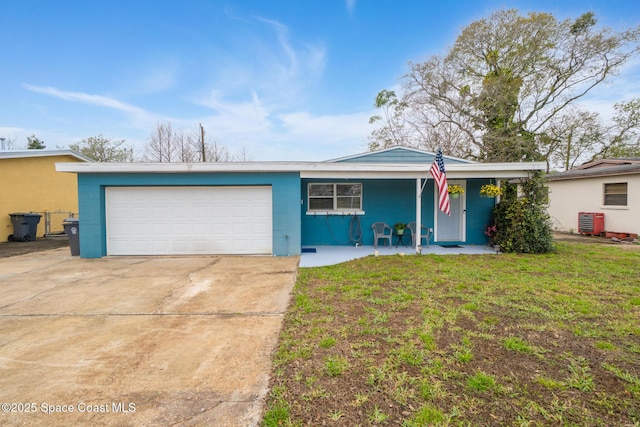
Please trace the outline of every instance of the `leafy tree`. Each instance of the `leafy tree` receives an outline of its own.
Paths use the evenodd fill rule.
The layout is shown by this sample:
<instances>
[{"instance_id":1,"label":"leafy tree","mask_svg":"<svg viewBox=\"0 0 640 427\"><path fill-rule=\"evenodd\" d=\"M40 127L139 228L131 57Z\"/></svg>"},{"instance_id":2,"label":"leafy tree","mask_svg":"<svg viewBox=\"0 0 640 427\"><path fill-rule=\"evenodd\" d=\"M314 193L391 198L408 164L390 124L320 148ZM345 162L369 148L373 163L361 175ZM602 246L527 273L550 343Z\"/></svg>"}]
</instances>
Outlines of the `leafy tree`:
<instances>
[{"instance_id":1,"label":"leafy tree","mask_svg":"<svg viewBox=\"0 0 640 427\"><path fill-rule=\"evenodd\" d=\"M129 147L125 145L125 140L115 140L98 135L84 139L78 143L68 146L72 149L94 160L101 162L133 162L134 158L133 153L133 148Z\"/></svg>"},{"instance_id":2,"label":"leafy tree","mask_svg":"<svg viewBox=\"0 0 640 427\"><path fill-rule=\"evenodd\" d=\"M592 160L610 157L640 157L640 99L636 98L630 101L615 104L614 108L615 112L612 125L604 129L604 133L605 137L601 139L601 145L600 150L593 155Z\"/></svg>"},{"instance_id":3,"label":"leafy tree","mask_svg":"<svg viewBox=\"0 0 640 427\"><path fill-rule=\"evenodd\" d=\"M374 131L375 138L370 147L371 150L377 150L381 145L386 146L402 145L406 139L406 135L403 128L402 117L401 115L404 105L399 104L395 91L383 90L377 94L374 104L374 107L382 111L383 116L379 115L372 116L369 121L370 125L379 121L383 121L386 125Z\"/></svg>"},{"instance_id":4,"label":"leafy tree","mask_svg":"<svg viewBox=\"0 0 640 427\"><path fill-rule=\"evenodd\" d=\"M451 154L483 161L548 160L554 153L550 128L555 118L560 116L591 90L616 73L639 49L640 27L619 32L597 26L594 13L588 12L573 20L558 21L549 13L531 13L523 17L517 10L499 10L488 18L476 21L465 27L446 56L434 56L421 63L411 63L409 72L403 78L402 93L379 107L392 109L390 113L373 121L380 127L371 134L370 148L384 148L397 139L387 138L400 128L402 145L431 149L440 144Z\"/></svg>"},{"instance_id":5,"label":"leafy tree","mask_svg":"<svg viewBox=\"0 0 640 427\"><path fill-rule=\"evenodd\" d=\"M585 111L575 108L567 109L567 114L558 115L551 120L542 142L543 157L547 160L547 173L553 163L563 170L568 170L586 161L597 151L604 140L606 131L598 113Z\"/></svg>"},{"instance_id":6,"label":"leafy tree","mask_svg":"<svg viewBox=\"0 0 640 427\"><path fill-rule=\"evenodd\" d=\"M40 149L44 149L47 147L43 144L45 143L34 136L36 135L32 135L29 137L27 137L28 144L27 145L27 149L35 149L33 150Z\"/></svg>"},{"instance_id":7,"label":"leafy tree","mask_svg":"<svg viewBox=\"0 0 640 427\"><path fill-rule=\"evenodd\" d=\"M557 116L552 119L546 133L543 147L548 166L548 170L551 163L558 165L563 170L568 170L585 162L608 157L640 157L640 98L632 100L615 104L613 117L609 123L605 123L598 113L585 111L574 108L568 109L565 113Z\"/></svg>"}]
</instances>

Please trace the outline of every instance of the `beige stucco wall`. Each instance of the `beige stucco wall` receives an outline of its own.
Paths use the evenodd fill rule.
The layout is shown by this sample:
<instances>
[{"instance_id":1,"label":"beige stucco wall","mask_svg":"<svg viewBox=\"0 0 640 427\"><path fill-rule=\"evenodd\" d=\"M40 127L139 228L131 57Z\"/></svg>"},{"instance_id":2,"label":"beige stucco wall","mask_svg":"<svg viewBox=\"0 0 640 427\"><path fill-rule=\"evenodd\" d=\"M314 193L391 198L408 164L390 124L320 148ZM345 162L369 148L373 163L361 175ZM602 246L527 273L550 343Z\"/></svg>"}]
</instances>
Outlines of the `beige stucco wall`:
<instances>
[{"instance_id":1,"label":"beige stucco wall","mask_svg":"<svg viewBox=\"0 0 640 427\"><path fill-rule=\"evenodd\" d=\"M587 178L553 181L549 181L550 196L549 213L552 218L554 228L561 231L569 231L578 232L578 212L604 212L605 230L610 231L640 234L640 174L628 175ZM618 206L603 206L604 183L620 183L627 182L628 199L626 207Z\"/></svg>"},{"instance_id":2,"label":"beige stucco wall","mask_svg":"<svg viewBox=\"0 0 640 427\"><path fill-rule=\"evenodd\" d=\"M13 213L34 212L43 215L38 226L37 237L43 237L45 230L44 217L43 212L65 211L78 213L77 184L77 174L55 172L55 162L76 162L80 160L75 157L67 155L57 156L14 158L0 159L0 242L7 241L8 235L13 234L13 226L9 214ZM62 222L66 214L52 214L52 232L63 232Z\"/></svg>"}]
</instances>

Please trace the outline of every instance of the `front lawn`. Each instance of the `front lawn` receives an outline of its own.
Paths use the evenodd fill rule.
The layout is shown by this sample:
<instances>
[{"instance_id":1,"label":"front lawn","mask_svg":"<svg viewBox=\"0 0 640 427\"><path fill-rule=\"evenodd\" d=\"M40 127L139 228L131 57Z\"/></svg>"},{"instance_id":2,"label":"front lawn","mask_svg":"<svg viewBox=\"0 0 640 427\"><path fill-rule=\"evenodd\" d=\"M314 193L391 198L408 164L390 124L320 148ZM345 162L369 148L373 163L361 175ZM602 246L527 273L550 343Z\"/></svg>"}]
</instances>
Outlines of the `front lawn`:
<instances>
[{"instance_id":1,"label":"front lawn","mask_svg":"<svg viewBox=\"0 0 640 427\"><path fill-rule=\"evenodd\" d=\"M535 426L539 425L606 426L640 425L640 248L618 247L560 242L557 253L545 255L398 256L370 257L330 267L301 269L274 359L270 392L263 419L264 426L332 425L473 426Z\"/></svg>"}]
</instances>

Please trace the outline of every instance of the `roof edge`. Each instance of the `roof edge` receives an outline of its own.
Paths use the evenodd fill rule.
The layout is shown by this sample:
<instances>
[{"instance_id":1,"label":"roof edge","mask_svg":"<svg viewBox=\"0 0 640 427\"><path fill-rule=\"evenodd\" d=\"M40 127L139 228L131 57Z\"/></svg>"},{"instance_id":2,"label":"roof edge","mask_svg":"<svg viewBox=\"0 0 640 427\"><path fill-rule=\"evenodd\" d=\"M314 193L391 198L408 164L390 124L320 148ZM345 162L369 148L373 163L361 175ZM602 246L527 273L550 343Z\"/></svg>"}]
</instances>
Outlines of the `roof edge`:
<instances>
[{"instance_id":1,"label":"roof edge","mask_svg":"<svg viewBox=\"0 0 640 427\"><path fill-rule=\"evenodd\" d=\"M72 149L30 149L28 150L0 150L0 159L22 158L43 157L47 157L67 155L72 156L80 160L87 162L95 163L94 160Z\"/></svg>"},{"instance_id":2,"label":"roof edge","mask_svg":"<svg viewBox=\"0 0 640 427\"><path fill-rule=\"evenodd\" d=\"M317 174L338 173L342 175L350 173L356 175L363 172L384 174L388 175L412 173L417 174L428 174L429 165L420 164L374 163L338 163L316 162L235 162L213 163L67 163L56 163L56 170L60 172L85 173L188 173L261 172L270 173L282 172L299 173L309 177ZM458 175L466 173L485 173L496 172L545 170L546 166L545 162L532 162L530 163L456 163L447 165L447 173Z\"/></svg>"}]
</instances>

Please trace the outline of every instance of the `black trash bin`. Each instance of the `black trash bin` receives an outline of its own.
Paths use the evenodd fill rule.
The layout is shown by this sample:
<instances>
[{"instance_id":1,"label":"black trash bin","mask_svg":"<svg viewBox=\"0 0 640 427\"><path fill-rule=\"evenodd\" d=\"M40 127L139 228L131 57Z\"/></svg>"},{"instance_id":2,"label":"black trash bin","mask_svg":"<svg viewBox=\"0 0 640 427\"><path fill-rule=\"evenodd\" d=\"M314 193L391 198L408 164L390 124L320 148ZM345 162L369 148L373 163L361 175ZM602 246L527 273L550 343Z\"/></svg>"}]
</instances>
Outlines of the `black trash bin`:
<instances>
[{"instance_id":1,"label":"black trash bin","mask_svg":"<svg viewBox=\"0 0 640 427\"><path fill-rule=\"evenodd\" d=\"M67 218L63 223L65 233L66 233L69 239L70 248L72 256L80 256L79 235L79 222L78 218Z\"/></svg>"},{"instance_id":2,"label":"black trash bin","mask_svg":"<svg viewBox=\"0 0 640 427\"><path fill-rule=\"evenodd\" d=\"M36 239L37 231L37 226L41 218L41 214L25 213L14 213L10 214L13 226L13 234L8 236L8 241L32 241Z\"/></svg>"}]
</instances>

